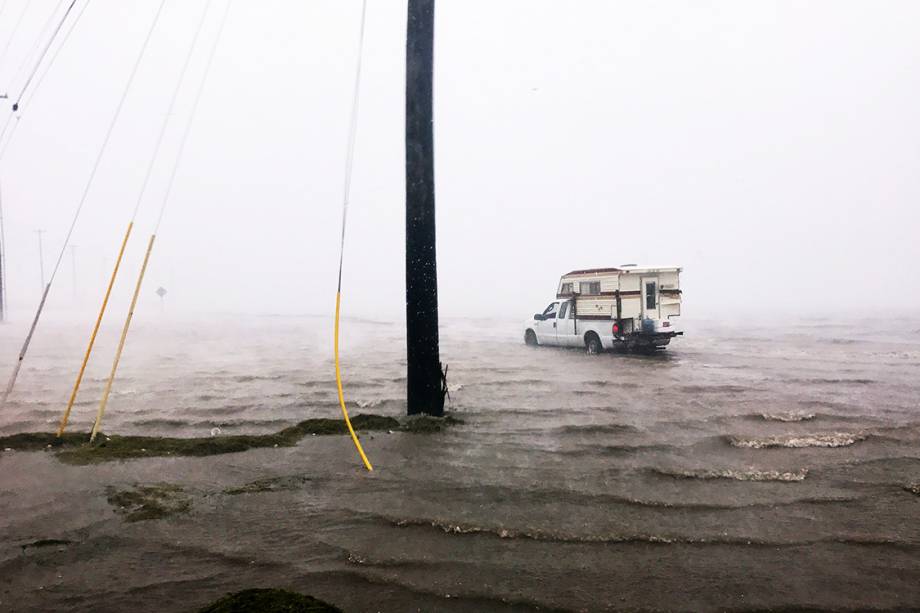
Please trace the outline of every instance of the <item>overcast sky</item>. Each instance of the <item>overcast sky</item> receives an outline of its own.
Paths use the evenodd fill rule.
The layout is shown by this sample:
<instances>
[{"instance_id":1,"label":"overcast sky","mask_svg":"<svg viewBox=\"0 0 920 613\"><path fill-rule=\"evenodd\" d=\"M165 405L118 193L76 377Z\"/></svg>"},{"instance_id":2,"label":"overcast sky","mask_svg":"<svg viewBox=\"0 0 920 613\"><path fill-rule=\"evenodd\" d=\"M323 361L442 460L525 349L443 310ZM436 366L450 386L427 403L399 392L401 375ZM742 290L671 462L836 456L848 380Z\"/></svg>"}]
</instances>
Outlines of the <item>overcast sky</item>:
<instances>
[{"instance_id":1,"label":"overcast sky","mask_svg":"<svg viewBox=\"0 0 920 613\"><path fill-rule=\"evenodd\" d=\"M920 2L899 2L671 2L439 0L436 25L435 124L440 300L444 315L524 317L546 306L562 273L577 268L635 263L682 265L685 318L774 310L808 313L851 311L878 318L920 307ZM328 314L334 305L346 138L360 17L360 1L234 0L150 265L140 311L157 307L156 287L166 287L168 308L193 311ZM49 275L120 94L159 3L153 0L94 0L21 116L0 170L6 227L10 302L22 320L38 301L41 284L36 229L44 229L45 275ZM345 257L345 314L399 318L404 304L404 119L405 1L369 0L353 190ZM76 230L76 300L69 251L52 290L51 310L95 309L129 218L204 0L168 0ZM115 303L125 304L130 293L225 0L213 0L132 238ZM0 53L11 42L0 68L0 94L20 89L42 29L59 0L0 0ZM17 35L8 37L26 7ZM0 127L10 111L3 100Z\"/></svg>"}]
</instances>

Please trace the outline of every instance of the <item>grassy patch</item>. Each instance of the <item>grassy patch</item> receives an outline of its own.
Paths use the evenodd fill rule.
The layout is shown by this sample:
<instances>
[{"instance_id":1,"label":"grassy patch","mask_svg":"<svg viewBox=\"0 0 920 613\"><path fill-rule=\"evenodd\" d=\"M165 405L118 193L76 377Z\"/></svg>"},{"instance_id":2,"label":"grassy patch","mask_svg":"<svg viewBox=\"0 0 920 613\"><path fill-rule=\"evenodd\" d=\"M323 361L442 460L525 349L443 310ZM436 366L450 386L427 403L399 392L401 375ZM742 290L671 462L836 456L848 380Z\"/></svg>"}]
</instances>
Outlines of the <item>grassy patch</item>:
<instances>
[{"instance_id":1,"label":"grassy patch","mask_svg":"<svg viewBox=\"0 0 920 613\"><path fill-rule=\"evenodd\" d=\"M251 589L231 594L224 597L212 604L201 609L199 613L248 613L257 611L261 613L343 613L340 609L310 596L279 589Z\"/></svg>"},{"instance_id":2,"label":"grassy patch","mask_svg":"<svg viewBox=\"0 0 920 613\"><path fill-rule=\"evenodd\" d=\"M88 441L88 435L81 433L65 433L60 439L53 433L21 433L3 437L0 437L0 449L10 449L24 451L37 451L49 447L76 446Z\"/></svg>"},{"instance_id":3,"label":"grassy patch","mask_svg":"<svg viewBox=\"0 0 920 613\"><path fill-rule=\"evenodd\" d=\"M109 487L107 499L117 513L124 515L126 521L131 522L165 518L170 516L187 512L191 507L191 503L181 487L173 484L162 483L144 486L136 484L132 490L117 491Z\"/></svg>"},{"instance_id":4,"label":"grassy patch","mask_svg":"<svg viewBox=\"0 0 920 613\"><path fill-rule=\"evenodd\" d=\"M239 487L226 489L224 493L230 495L278 491L286 491L298 489L305 484L312 480L307 476L285 476L261 479L249 483Z\"/></svg>"},{"instance_id":5,"label":"grassy patch","mask_svg":"<svg viewBox=\"0 0 920 613\"><path fill-rule=\"evenodd\" d=\"M68 433L59 439L52 433L22 433L0 438L0 449L35 451L50 448L57 450L56 456L60 461L71 464L82 465L118 460L168 456L185 456L198 457L245 451L250 449L296 445L302 438L311 435L343 435L349 432L343 419L316 418L306 420L274 433L258 435L234 435L188 438L141 436L98 435L95 443L88 444L88 435L80 433ZM412 417L403 424L395 418L370 414L359 414L350 419L356 431L404 431L412 433L433 433L463 422L451 415L439 418L427 416Z\"/></svg>"},{"instance_id":6,"label":"grassy patch","mask_svg":"<svg viewBox=\"0 0 920 613\"><path fill-rule=\"evenodd\" d=\"M35 451L51 447L61 449L57 454L58 459L67 463L81 465L117 460L164 456L190 456L197 457L245 451L249 449L282 446L293 446L307 435L339 435L349 433L344 420L319 418L309 419L275 433L260 435L234 435L210 437L181 438L143 436L107 436L100 433L94 444L90 445L86 434L68 433L59 440L53 433L23 433L0 438L0 448L27 451ZM390 417L360 414L351 419L355 430L374 431L396 430L400 428L399 421Z\"/></svg>"}]
</instances>

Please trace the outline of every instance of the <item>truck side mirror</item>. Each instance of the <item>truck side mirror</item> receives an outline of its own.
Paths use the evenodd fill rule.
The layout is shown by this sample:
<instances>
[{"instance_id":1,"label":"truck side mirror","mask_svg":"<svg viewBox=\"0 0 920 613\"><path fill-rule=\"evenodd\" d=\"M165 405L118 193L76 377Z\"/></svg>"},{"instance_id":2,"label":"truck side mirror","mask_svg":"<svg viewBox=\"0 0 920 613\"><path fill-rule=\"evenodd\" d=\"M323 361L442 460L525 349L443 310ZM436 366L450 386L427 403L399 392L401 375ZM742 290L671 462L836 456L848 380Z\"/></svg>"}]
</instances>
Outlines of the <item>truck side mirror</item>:
<instances>
[{"instance_id":1,"label":"truck side mirror","mask_svg":"<svg viewBox=\"0 0 920 613\"><path fill-rule=\"evenodd\" d=\"M533 319L535 320L542 321L545 319L543 315L539 313L535 314L534 313Z\"/></svg>"}]
</instances>

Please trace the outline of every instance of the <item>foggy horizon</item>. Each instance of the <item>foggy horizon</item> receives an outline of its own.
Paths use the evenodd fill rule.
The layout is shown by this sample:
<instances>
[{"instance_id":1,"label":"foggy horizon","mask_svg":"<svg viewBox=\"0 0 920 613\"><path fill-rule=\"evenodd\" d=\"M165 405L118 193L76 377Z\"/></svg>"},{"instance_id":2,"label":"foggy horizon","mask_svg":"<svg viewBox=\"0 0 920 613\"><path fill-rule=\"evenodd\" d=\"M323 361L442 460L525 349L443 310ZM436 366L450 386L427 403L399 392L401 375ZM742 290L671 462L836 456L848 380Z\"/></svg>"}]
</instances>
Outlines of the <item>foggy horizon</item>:
<instances>
[{"instance_id":1,"label":"foggy horizon","mask_svg":"<svg viewBox=\"0 0 920 613\"><path fill-rule=\"evenodd\" d=\"M714 4L705 12L683 2L643 7L590 1L562 8L550 3L442 3L437 10L435 58L435 147L440 315L524 319L553 299L559 276L570 270L633 263L682 265L684 319L744 318L745 314L875 315L907 313L920 307L920 276L903 269L919 258L920 189L920 83L910 77L920 65L915 29L920 6L910 3ZM165 287L167 312L331 315L334 301L347 122L356 56L360 2L232 5L145 281L138 321L160 311L156 288ZM36 229L43 229L45 275L50 274L108 122L157 5L151 2L92 3L22 116L0 168L11 314L17 321L30 319L41 293ZM369 4L354 175L346 240L343 315L400 321L404 307L404 3ZM90 322L109 274L203 2L167 3L76 229L76 298L68 249L49 297L49 315L71 311ZM129 298L223 3L212 5L137 222L106 321L115 326ZM0 92L13 94L38 34L56 2L32 2L0 68ZM10 0L0 27L3 42L24 3Z\"/></svg>"}]
</instances>

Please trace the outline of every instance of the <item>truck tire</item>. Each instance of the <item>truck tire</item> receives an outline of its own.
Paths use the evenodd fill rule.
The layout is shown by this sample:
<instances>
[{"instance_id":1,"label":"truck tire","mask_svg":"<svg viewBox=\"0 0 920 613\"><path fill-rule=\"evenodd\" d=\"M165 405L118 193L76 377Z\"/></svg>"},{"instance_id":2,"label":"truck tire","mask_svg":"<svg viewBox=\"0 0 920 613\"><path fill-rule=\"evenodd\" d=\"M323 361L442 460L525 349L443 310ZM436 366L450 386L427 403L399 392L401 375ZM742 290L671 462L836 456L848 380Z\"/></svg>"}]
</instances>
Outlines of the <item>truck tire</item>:
<instances>
[{"instance_id":1,"label":"truck tire","mask_svg":"<svg viewBox=\"0 0 920 613\"><path fill-rule=\"evenodd\" d=\"M537 339L534 331L529 329L525 333L524 341L527 346L537 346Z\"/></svg>"},{"instance_id":2,"label":"truck tire","mask_svg":"<svg viewBox=\"0 0 920 613\"><path fill-rule=\"evenodd\" d=\"M603 350L603 346L600 339L596 333L592 332L588 332L585 336L585 344L587 353L592 355L601 353Z\"/></svg>"}]
</instances>

